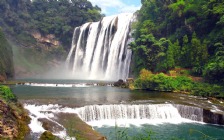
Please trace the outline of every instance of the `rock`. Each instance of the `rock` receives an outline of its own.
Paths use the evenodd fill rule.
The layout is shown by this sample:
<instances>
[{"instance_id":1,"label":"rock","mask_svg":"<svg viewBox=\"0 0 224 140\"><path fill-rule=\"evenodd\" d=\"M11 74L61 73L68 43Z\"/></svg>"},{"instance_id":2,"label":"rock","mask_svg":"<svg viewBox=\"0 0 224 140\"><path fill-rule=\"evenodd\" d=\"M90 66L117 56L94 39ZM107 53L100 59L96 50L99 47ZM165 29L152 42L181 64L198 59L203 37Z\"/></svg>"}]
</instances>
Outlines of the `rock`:
<instances>
[{"instance_id":1,"label":"rock","mask_svg":"<svg viewBox=\"0 0 224 140\"><path fill-rule=\"evenodd\" d=\"M208 123L215 124L224 125L224 115L222 114L220 114L212 112L209 110L204 109L203 112L203 122Z\"/></svg>"},{"instance_id":2,"label":"rock","mask_svg":"<svg viewBox=\"0 0 224 140\"><path fill-rule=\"evenodd\" d=\"M2 75L0 75L0 82L4 82L6 79L6 77Z\"/></svg>"},{"instance_id":3,"label":"rock","mask_svg":"<svg viewBox=\"0 0 224 140\"><path fill-rule=\"evenodd\" d=\"M63 131L64 130L63 127L62 127L55 123L45 118L41 118L37 120L40 121L42 124L42 126L44 129L49 131L55 133L59 131Z\"/></svg>"},{"instance_id":4,"label":"rock","mask_svg":"<svg viewBox=\"0 0 224 140\"><path fill-rule=\"evenodd\" d=\"M59 139L50 132L49 131L45 131L44 134L43 132L39 140L54 140Z\"/></svg>"},{"instance_id":5,"label":"rock","mask_svg":"<svg viewBox=\"0 0 224 140\"><path fill-rule=\"evenodd\" d=\"M27 113L24 109L19 103L15 102L10 102L10 104L7 103L7 102L0 98L0 139L10 139L8 140L17 139L24 139L25 135L29 132L29 128L28 126L30 119Z\"/></svg>"},{"instance_id":6,"label":"rock","mask_svg":"<svg viewBox=\"0 0 224 140\"><path fill-rule=\"evenodd\" d=\"M45 36L43 36L38 32L36 31L32 33L32 35L38 42L45 43L55 46L59 46L60 44L58 40L56 40L55 36L53 34L49 34Z\"/></svg>"},{"instance_id":7,"label":"rock","mask_svg":"<svg viewBox=\"0 0 224 140\"><path fill-rule=\"evenodd\" d=\"M127 87L125 82L121 79L120 79L116 82L114 82L114 86L116 87L120 87L124 88Z\"/></svg>"}]
</instances>

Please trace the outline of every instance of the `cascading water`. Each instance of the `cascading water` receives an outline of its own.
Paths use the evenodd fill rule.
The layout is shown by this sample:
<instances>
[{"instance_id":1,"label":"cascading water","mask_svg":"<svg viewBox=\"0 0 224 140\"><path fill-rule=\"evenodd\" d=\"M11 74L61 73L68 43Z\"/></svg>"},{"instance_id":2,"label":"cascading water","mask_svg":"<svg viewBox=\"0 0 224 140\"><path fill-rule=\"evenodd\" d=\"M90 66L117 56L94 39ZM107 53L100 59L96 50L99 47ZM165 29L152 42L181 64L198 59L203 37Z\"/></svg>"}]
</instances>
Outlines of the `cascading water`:
<instances>
[{"instance_id":1,"label":"cascading water","mask_svg":"<svg viewBox=\"0 0 224 140\"><path fill-rule=\"evenodd\" d=\"M181 105L161 104L155 104L147 105L144 104L140 105L95 105L87 106L76 109L77 112L81 119L82 119L87 122L103 120L116 120L120 119L125 120L130 119L134 119L141 120L139 119L155 120L159 120L163 122L170 122L170 120L173 120L177 122L186 121L185 119L187 119L195 121L203 121L203 109L197 108L198 107L193 107ZM187 111L182 111L185 110Z\"/></svg>"},{"instance_id":2,"label":"cascading water","mask_svg":"<svg viewBox=\"0 0 224 140\"><path fill-rule=\"evenodd\" d=\"M105 17L100 21L98 22L87 23L79 27L75 28L74 32L73 37L72 45L66 61L68 65L68 68L72 69L72 71L74 78L105 80L113 80L124 79L128 78L129 72L129 68L131 59L132 51L128 48L128 44L129 44L131 40L130 33L130 29L131 23L134 18L134 14L119 14L121 15Z\"/></svg>"},{"instance_id":3,"label":"cascading water","mask_svg":"<svg viewBox=\"0 0 224 140\"><path fill-rule=\"evenodd\" d=\"M203 122L203 109L201 108L189 106L184 105L180 105L176 104L178 105L174 105L178 110L181 116L181 117L192 120L197 121Z\"/></svg>"}]
</instances>

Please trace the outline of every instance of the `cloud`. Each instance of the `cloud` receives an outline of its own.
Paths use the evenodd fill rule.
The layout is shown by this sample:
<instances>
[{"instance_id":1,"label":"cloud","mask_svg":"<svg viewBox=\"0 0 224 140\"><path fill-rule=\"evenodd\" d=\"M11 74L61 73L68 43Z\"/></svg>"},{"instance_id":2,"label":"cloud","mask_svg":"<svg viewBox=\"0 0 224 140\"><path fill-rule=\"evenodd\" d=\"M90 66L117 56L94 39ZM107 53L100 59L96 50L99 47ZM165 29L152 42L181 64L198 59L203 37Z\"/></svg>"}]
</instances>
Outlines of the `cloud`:
<instances>
[{"instance_id":1,"label":"cloud","mask_svg":"<svg viewBox=\"0 0 224 140\"><path fill-rule=\"evenodd\" d=\"M136 10L140 9L140 5L138 6L131 4L133 5L128 5L123 2L120 0L89 0L93 5L97 5L101 8L102 12L103 13L107 15L110 15L122 13L128 13L138 11Z\"/></svg>"},{"instance_id":2,"label":"cloud","mask_svg":"<svg viewBox=\"0 0 224 140\"><path fill-rule=\"evenodd\" d=\"M128 12L128 13L137 11L138 10L141 8L141 5L138 6L134 5L129 5L131 6L126 6L121 9L120 8L120 12L124 13Z\"/></svg>"}]
</instances>

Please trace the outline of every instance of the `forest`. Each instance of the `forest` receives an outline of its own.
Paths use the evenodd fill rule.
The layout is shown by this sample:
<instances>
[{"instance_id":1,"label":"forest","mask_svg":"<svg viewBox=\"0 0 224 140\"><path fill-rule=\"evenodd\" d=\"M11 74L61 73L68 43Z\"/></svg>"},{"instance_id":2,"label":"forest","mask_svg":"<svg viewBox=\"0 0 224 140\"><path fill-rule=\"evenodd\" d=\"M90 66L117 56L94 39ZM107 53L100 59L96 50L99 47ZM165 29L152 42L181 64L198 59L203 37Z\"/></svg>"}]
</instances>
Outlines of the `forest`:
<instances>
[{"instance_id":1,"label":"forest","mask_svg":"<svg viewBox=\"0 0 224 140\"><path fill-rule=\"evenodd\" d=\"M142 0L142 7L137 13L138 21L133 25L134 31L133 35L135 39L135 41L131 43L131 47L134 53L134 66L133 70L136 76L140 72L144 74L148 72L158 73L162 72L171 76L180 74L185 75L190 75L196 77L203 77L203 82L221 85L224 83L224 12L224 0L206 0L202 1L190 0L148 0ZM142 83L141 76L136 84L139 86L139 81L141 81ZM156 81L161 80L161 76L158 77Z\"/></svg>"},{"instance_id":2,"label":"forest","mask_svg":"<svg viewBox=\"0 0 224 140\"><path fill-rule=\"evenodd\" d=\"M3 30L14 37L21 42L25 42L25 44L35 44L35 40L30 34L30 32L35 31L39 31L43 35L51 34L55 35L57 39L61 42L65 50L68 50L70 46L73 32L74 28L83 24L83 23L100 20L103 15L101 13L101 9L97 6L93 6L89 1L85 0L26 0L0 0L0 26L5 29Z\"/></svg>"}]
</instances>

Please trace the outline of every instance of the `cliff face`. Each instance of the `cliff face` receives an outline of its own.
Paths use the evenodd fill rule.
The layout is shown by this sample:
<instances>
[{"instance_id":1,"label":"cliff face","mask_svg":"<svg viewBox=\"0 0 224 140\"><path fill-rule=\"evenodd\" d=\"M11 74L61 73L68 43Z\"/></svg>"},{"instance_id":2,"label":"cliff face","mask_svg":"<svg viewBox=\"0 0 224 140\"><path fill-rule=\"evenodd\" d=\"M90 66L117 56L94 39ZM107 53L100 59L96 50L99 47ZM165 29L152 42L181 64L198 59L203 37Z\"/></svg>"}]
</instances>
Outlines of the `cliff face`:
<instances>
[{"instance_id":1,"label":"cliff face","mask_svg":"<svg viewBox=\"0 0 224 140\"><path fill-rule=\"evenodd\" d=\"M36 31L37 32L33 32L32 35L36 40L37 42L47 44L49 46L56 47L60 45L59 41L56 39L55 40L55 35L51 34L49 34L45 36L41 35L40 33Z\"/></svg>"},{"instance_id":2,"label":"cliff face","mask_svg":"<svg viewBox=\"0 0 224 140\"><path fill-rule=\"evenodd\" d=\"M12 50L12 49L5 37L0 27L0 82L6 80L6 79L14 76L13 57Z\"/></svg>"}]
</instances>

